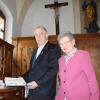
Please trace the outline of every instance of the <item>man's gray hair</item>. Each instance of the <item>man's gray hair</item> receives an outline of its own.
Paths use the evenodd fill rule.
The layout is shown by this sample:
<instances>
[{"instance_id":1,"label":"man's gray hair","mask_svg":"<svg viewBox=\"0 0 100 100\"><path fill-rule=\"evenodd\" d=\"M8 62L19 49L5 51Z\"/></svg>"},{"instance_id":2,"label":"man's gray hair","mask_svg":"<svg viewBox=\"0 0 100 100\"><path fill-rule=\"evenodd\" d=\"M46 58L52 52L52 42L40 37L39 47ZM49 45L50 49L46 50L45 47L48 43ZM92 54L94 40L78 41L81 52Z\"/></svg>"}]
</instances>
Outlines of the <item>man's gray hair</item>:
<instances>
[{"instance_id":1,"label":"man's gray hair","mask_svg":"<svg viewBox=\"0 0 100 100\"><path fill-rule=\"evenodd\" d=\"M47 33L48 33L47 29L43 26L37 26L34 30L38 29L39 28L43 30Z\"/></svg>"},{"instance_id":2,"label":"man's gray hair","mask_svg":"<svg viewBox=\"0 0 100 100\"><path fill-rule=\"evenodd\" d=\"M58 43L60 39L64 37L67 37L71 40L75 39L72 33L70 32L62 32L64 33L60 33L57 38L58 41Z\"/></svg>"}]
</instances>

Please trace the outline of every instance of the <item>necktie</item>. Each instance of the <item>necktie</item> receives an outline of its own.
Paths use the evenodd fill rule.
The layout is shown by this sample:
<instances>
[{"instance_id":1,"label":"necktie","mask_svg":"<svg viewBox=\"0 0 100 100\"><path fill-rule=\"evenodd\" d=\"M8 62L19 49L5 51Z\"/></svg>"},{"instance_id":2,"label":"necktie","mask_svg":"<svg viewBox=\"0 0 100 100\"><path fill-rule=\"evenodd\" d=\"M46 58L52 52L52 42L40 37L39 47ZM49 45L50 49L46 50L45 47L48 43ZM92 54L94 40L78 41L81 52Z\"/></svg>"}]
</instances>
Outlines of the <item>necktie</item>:
<instances>
[{"instance_id":1,"label":"necktie","mask_svg":"<svg viewBox=\"0 0 100 100\"><path fill-rule=\"evenodd\" d=\"M36 58L36 53L32 58L32 68L33 68Z\"/></svg>"}]
</instances>

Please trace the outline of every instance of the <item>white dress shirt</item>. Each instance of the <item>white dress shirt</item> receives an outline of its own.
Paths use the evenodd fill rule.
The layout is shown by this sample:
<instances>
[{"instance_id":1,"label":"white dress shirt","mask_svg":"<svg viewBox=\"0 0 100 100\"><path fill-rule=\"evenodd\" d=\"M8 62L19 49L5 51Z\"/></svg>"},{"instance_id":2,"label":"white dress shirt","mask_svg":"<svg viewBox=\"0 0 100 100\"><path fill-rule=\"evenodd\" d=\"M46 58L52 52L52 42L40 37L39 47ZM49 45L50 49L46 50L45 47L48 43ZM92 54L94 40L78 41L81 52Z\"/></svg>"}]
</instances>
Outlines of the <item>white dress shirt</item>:
<instances>
[{"instance_id":1,"label":"white dress shirt","mask_svg":"<svg viewBox=\"0 0 100 100\"><path fill-rule=\"evenodd\" d=\"M44 44L38 47L36 55L36 59L37 59L42 50L48 41L48 39Z\"/></svg>"},{"instance_id":2,"label":"white dress shirt","mask_svg":"<svg viewBox=\"0 0 100 100\"><path fill-rule=\"evenodd\" d=\"M66 62L66 66L67 64L69 59L73 56L74 56L74 55L77 50L77 48L75 48L72 50L73 51L69 53L71 54L65 55Z\"/></svg>"}]
</instances>

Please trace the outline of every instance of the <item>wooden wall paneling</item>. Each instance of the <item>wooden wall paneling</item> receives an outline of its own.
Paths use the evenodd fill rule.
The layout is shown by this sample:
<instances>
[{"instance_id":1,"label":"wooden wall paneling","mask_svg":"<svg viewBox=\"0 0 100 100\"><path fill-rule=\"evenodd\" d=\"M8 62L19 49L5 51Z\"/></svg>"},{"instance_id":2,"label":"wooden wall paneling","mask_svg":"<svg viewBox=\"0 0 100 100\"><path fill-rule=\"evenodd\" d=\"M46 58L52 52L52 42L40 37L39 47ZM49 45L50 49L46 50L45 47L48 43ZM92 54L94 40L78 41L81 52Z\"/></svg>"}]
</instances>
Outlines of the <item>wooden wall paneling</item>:
<instances>
[{"instance_id":1,"label":"wooden wall paneling","mask_svg":"<svg viewBox=\"0 0 100 100\"><path fill-rule=\"evenodd\" d=\"M99 87L100 85L100 60L99 62L100 56L100 34L90 34L88 35L76 35L76 38L77 42L76 43L78 48L86 50L90 53L92 63L95 70L96 75L98 83L99 83Z\"/></svg>"},{"instance_id":2,"label":"wooden wall paneling","mask_svg":"<svg viewBox=\"0 0 100 100\"><path fill-rule=\"evenodd\" d=\"M37 46L35 41L34 37L24 37L20 38L22 37L16 37L18 38L13 38L13 44L15 45L14 54L14 60L15 64L13 65L16 65L16 75L19 76L25 72L28 68L29 64L28 66L30 58L30 57L32 53L32 50ZM30 55L29 53L30 51Z\"/></svg>"},{"instance_id":3,"label":"wooden wall paneling","mask_svg":"<svg viewBox=\"0 0 100 100\"><path fill-rule=\"evenodd\" d=\"M26 71L27 69L28 71L29 67L31 57L33 50L33 48L24 48L22 49L21 50L21 67L22 65L21 73L25 73Z\"/></svg>"},{"instance_id":4,"label":"wooden wall paneling","mask_svg":"<svg viewBox=\"0 0 100 100\"><path fill-rule=\"evenodd\" d=\"M17 76L18 76L22 75L27 69L28 71L30 59L32 52L37 45L36 44L34 37L16 37L18 38L13 38L13 44L15 45L14 52L14 60L16 60L17 70L17 74L16 72ZM89 51L91 58L91 60L93 64L95 70L96 76L100 87L100 60L99 62L100 56L100 34L96 34L96 33L94 34L76 34L74 35L76 40L76 47L80 49L83 49ZM57 36L49 36L49 41L52 43L57 43Z\"/></svg>"},{"instance_id":5,"label":"wooden wall paneling","mask_svg":"<svg viewBox=\"0 0 100 100\"><path fill-rule=\"evenodd\" d=\"M37 48L37 45L34 37L16 37L14 38L13 39L13 45L15 46L13 56L14 60L13 58L13 65L16 66L14 72L16 72L16 76L19 76L26 72L27 69L28 71L30 59L32 54L32 50L33 51L36 46ZM58 42L56 40L56 36L49 36L49 41L53 43L54 43Z\"/></svg>"}]
</instances>

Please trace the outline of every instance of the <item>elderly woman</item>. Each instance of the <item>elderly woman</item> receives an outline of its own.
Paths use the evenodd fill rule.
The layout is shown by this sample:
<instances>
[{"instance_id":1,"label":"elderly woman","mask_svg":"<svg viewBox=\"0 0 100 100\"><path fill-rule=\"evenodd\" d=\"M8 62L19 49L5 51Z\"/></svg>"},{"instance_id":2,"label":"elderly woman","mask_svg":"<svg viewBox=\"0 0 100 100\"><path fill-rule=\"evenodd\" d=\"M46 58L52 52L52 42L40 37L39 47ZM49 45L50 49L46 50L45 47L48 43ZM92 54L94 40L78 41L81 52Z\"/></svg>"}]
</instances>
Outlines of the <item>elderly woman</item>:
<instances>
[{"instance_id":1,"label":"elderly woman","mask_svg":"<svg viewBox=\"0 0 100 100\"><path fill-rule=\"evenodd\" d=\"M68 32L67 33L63 33L58 36L58 42L60 46L60 47L64 54L60 57L59 62L59 80L60 82L55 99L56 100L99 100L99 91L97 82L93 67L91 63L90 57L88 52L83 50L80 50L75 47L75 39L72 34L73 33Z\"/></svg>"}]
</instances>

